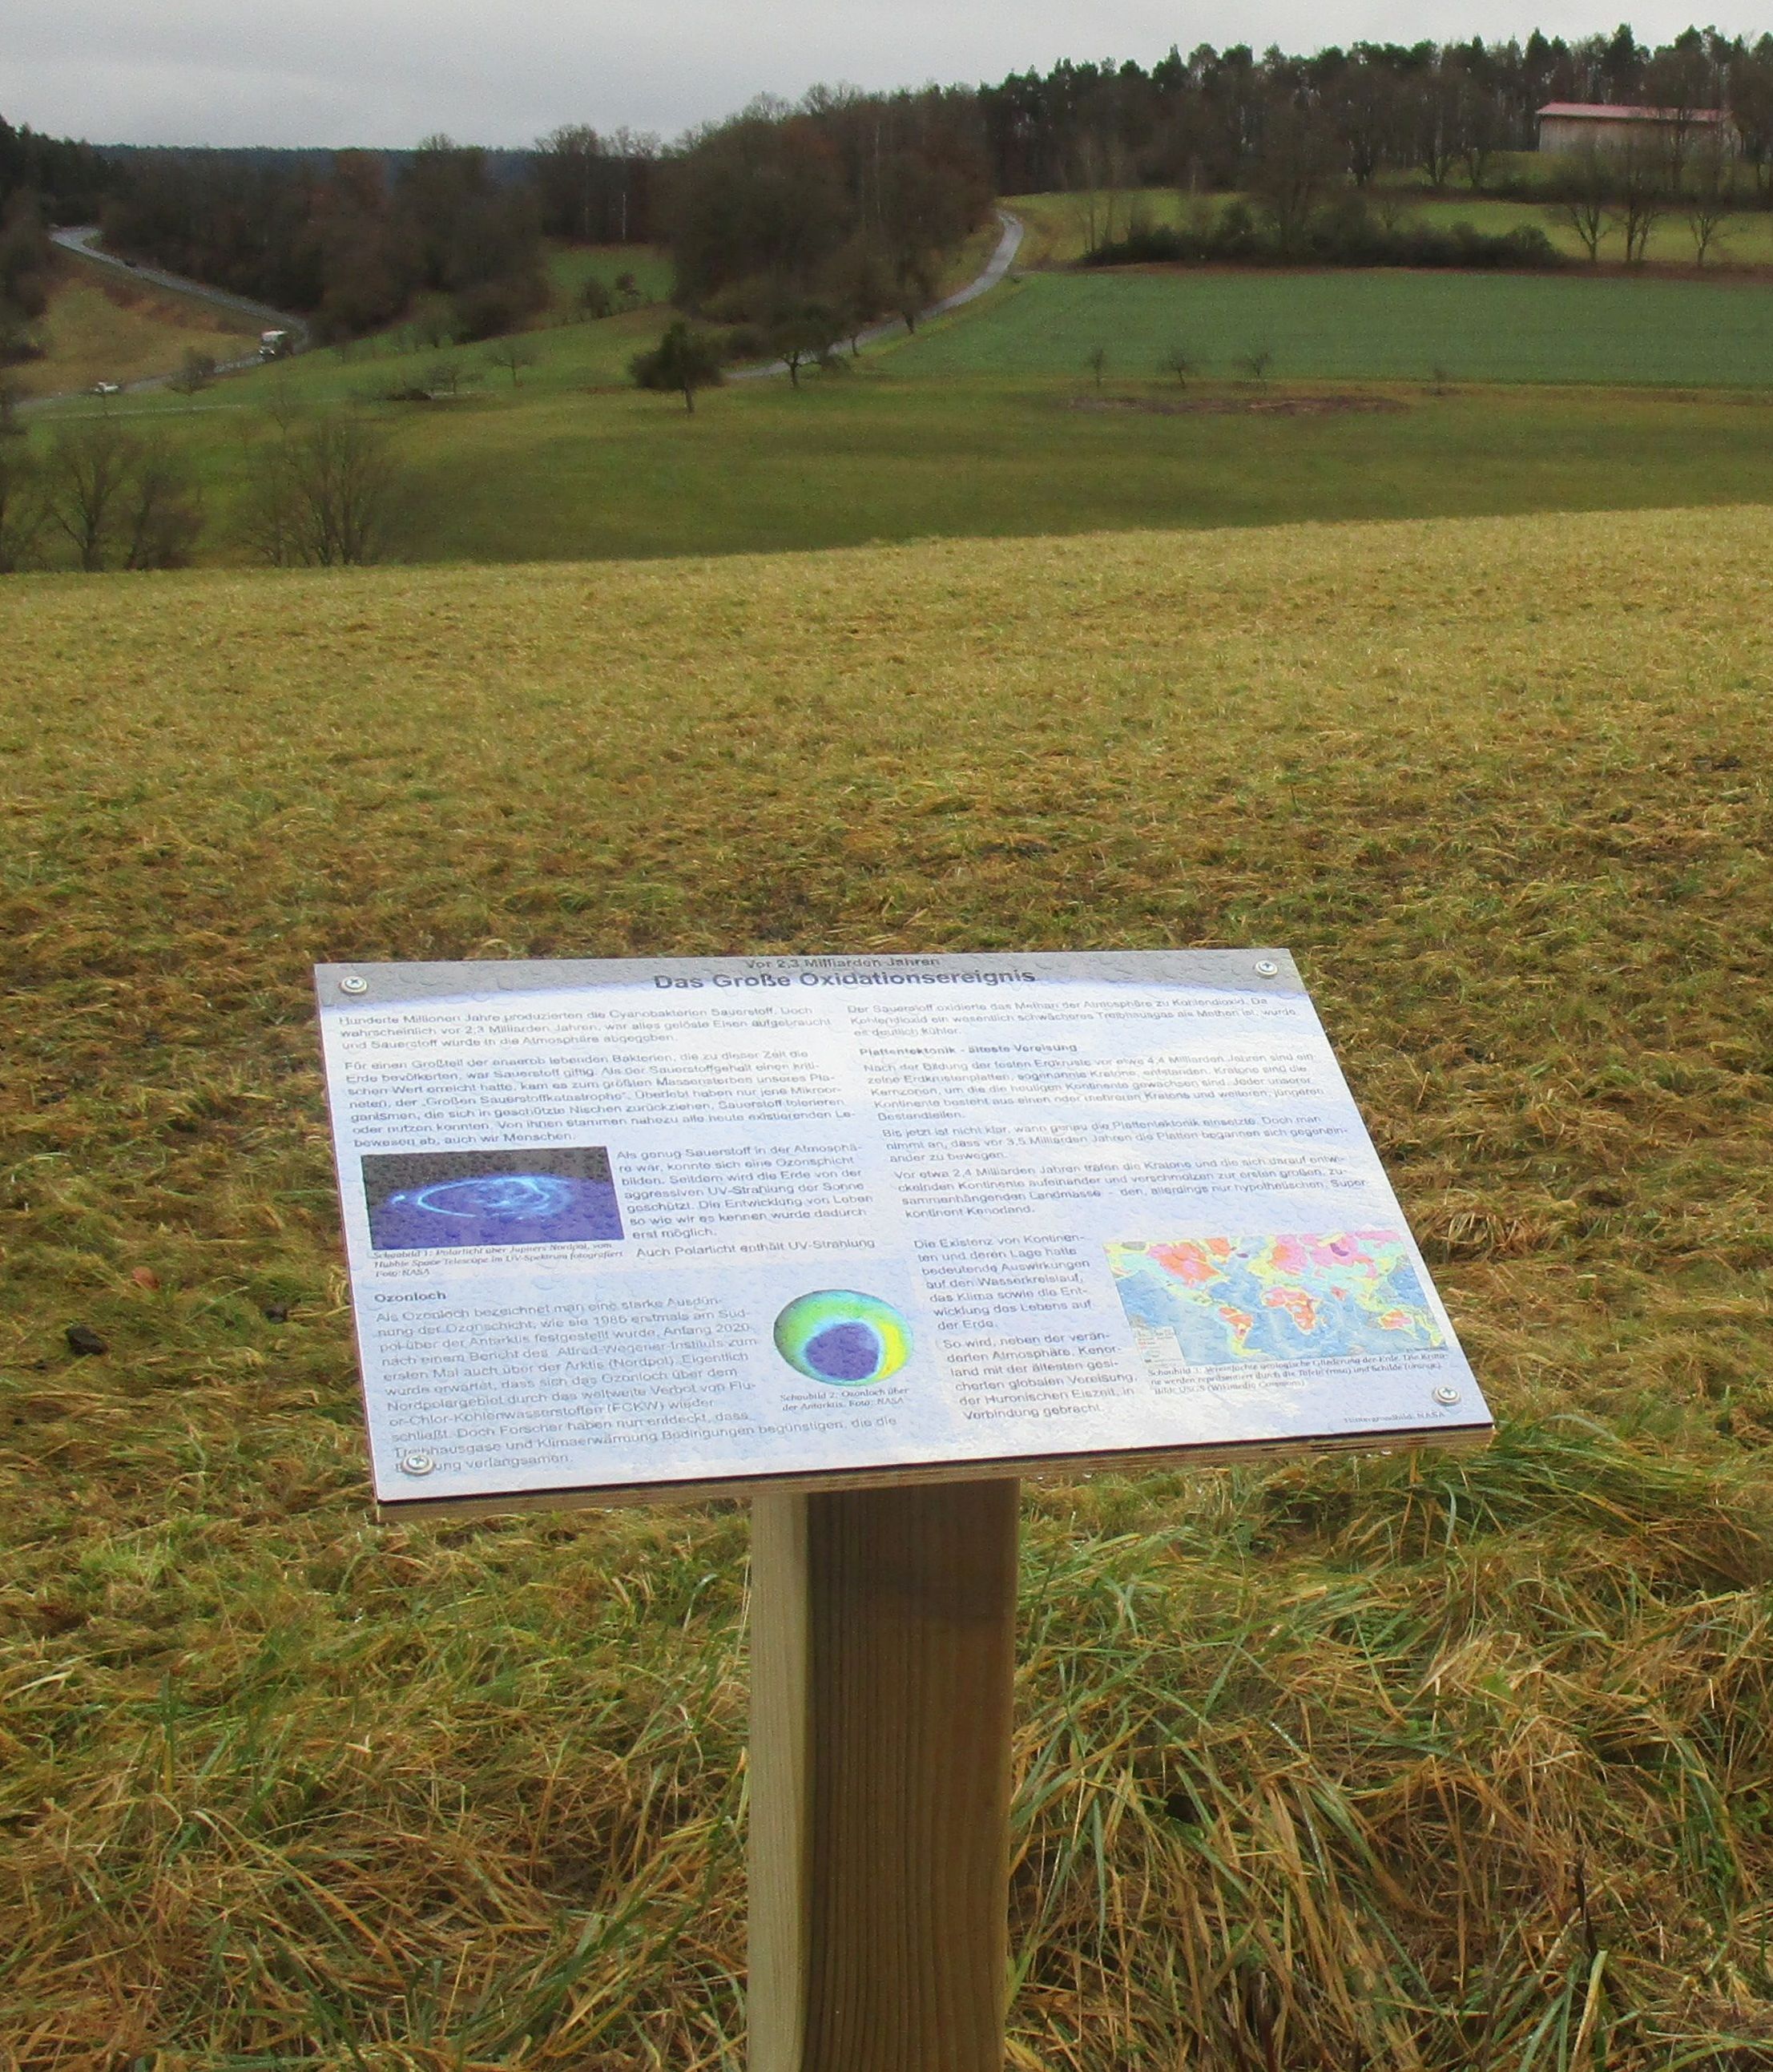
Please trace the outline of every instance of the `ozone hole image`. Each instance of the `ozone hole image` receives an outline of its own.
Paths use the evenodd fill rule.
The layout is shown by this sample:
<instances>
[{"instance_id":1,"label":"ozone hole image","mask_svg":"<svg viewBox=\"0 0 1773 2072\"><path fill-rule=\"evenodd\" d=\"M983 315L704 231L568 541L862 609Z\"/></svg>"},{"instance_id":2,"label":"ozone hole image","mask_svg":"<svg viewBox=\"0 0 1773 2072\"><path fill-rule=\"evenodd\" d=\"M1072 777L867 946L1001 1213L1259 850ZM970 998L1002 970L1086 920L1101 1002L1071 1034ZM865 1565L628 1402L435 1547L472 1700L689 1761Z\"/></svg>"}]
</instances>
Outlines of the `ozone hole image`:
<instances>
[{"instance_id":1,"label":"ozone hole image","mask_svg":"<svg viewBox=\"0 0 1773 2072\"><path fill-rule=\"evenodd\" d=\"M773 1331L775 1346L787 1363L809 1379L839 1386L854 1387L881 1381L903 1367L913 1346L907 1321L890 1305L872 1296L849 1290L824 1290L805 1294L788 1305L777 1318Z\"/></svg>"},{"instance_id":2,"label":"ozone hole image","mask_svg":"<svg viewBox=\"0 0 1773 2072\"><path fill-rule=\"evenodd\" d=\"M584 1147L546 1151L371 1156L362 1161L373 1247L381 1250L619 1240L624 1231L607 1154L601 1148Z\"/></svg>"}]
</instances>

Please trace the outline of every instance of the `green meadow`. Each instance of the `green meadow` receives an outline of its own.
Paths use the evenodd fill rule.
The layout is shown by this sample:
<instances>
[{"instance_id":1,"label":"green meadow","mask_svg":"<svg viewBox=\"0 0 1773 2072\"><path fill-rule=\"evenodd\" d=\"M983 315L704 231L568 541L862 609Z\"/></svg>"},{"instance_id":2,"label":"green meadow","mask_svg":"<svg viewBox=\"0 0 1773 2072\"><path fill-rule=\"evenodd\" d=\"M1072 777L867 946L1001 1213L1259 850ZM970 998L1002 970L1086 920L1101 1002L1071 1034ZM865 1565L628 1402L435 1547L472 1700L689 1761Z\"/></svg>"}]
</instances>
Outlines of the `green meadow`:
<instances>
[{"instance_id":1,"label":"green meadow","mask_svg":"<svg viewBox=\"0 0 1773 2072\"><path fill-rule=\"evenodd\" d=\"M1144 384L1128 406L1081 382L915 382L900 377L895 359L881 375L836 379L793 393L781 381L704 397L693 420L665 400L623 395L499 404L401 426L401 446L420 490L411 549L419 558L470 561L807 549L895 540L1061 534L1123 528L1241 524L1759 500L1773 480L1773 399L1603 399L1570 393L1381 397L1378 411L1331 408L1321 417L1250 413L1241 392L1221 397L1226 413L1152 414Z\"/></svg>"},{"instance_id":2,"label":"green meadow","mask_svg":"<svg viewBox=\"0 0 1773 2072\"><path fill-rule=\"evenodd\" d=\"M929 360L991 310L904 348L866 356L856 371L804 381L734 382L700 399L697 412L586 374L578 331L538 333L539 364L435 404L358 405L386 430L409 485L409 517L396 557L481 562L806 549L936 536L990 538L1156 526L1184 528L1603 508L1693 507L1759 500L1773 478L1773 391L1666 393L1467 384L1192 382L1186 390L1110 361L1100 390L1088 375L938 377ZM172 397L130 398L118 419L134 429L163 425L201 470L212 512L204 558L241 561L228 514L246 490L271 421L246 402L282 380L276 373L207 391L191 405ZM290 370L294 393L320 400L395 370L390 360L327 364L319 355ZM652 317L640 314L607 349L630 351Z\"/></svg>"},{"instance_id":3,"label":"green meadow","mask_svg":"<svg viewBox=\"0 0 1773 2072\"><path fill-rule=\"evenodd\" d=\"M1773 898L1773 639L1767 512L1737 508L941 541L845 552L435 569L23 578L0 586L0 900L11 985L1 1111L0 2037L10 2072L738 2072L743 2062L746 1519L736 1507L379 1524L369 1509L306 967L315 959L1287 944L1295 950L1503 1427L1494 1450L1052 1482L1027 1490L1015 1776L1011 2063L1018 2072L1284 2067L1286 2072L1724 2072L1773 2059L1773 1425L1765 920Z\"/></svg>"},{"instance_id":4,"label":"green meadow","mask_svg":"<svg viewBox=\"0 0 1773 2072\"><path fill-rule=\"evenodd\" d=\"M1273 353L1272 376L1283 379L1421 380L1438 368L1461 381L1726 387L1773 384L1773 286L1758 281L1695 281L1577 273L1544 274L1363 269L1284 272L1187 268L1029 273L977 315L899 350L905 373L1080 375L1095 347L1106 348L1110 369L1122 377L1161 377L1166 355L1186 347L1211 374L1224 377L1257 347Z\"/></svg>"}]
</instances>

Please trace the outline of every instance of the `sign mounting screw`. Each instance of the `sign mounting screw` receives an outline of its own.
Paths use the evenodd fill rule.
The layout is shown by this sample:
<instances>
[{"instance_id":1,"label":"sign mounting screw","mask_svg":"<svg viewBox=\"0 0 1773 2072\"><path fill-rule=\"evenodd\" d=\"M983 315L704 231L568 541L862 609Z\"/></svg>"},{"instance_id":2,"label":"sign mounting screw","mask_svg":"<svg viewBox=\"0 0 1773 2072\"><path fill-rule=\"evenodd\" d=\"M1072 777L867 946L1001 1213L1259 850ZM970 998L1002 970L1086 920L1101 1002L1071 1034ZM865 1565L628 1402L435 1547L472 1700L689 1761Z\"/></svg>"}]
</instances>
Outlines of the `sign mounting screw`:
<instances>
[{"instance_id":1,"label":"sign mounting screw","mask_svg":"<svg viewBox=\"0 0 1773 2072\"><path fill-rule=\"evenodd\" d=\"M1274 960L1265 958L1257 960L1254 968L1257 975L1265 977L1272 977L1278 976L1280 967Z\"/></svg>"},{"instance_id":2,"label":"sign mounting screw","mask_svg":"<svg viewBox=\"0 0 1773 2072\"><path fill-rule=\"evenodd\" d=\"M426 1476L434 1472L436 1465L434 1456L424 1452L413 1452L400 1456L398 1465L401 1472L411 1476Z\"/></svg>"},{"instance_id":3,"label":"sign mounting screw","mask_svg":"<svg viewBox=\"0 0 1773 2072\"><path fill-rule=\"evenodd\" d=\"M1458 1387L1450 1384L1443 1384L1435 1388L1433 1392L1434 1400L1438 1404L1449 1406L1456 1404L1462 1400L1462 1392Z\"/></svg>"},{"instance_id":4,"label":"sign mounting screw","mask_svg":"<svg viewBox=\"0 0 1773 2072\"><path fill-rule=\"evenodd\" d=\"M339 992L350 996L360 996L368 991L368 980L359 974L350 974L339 978Z\"/></svg>"}]
</instances>

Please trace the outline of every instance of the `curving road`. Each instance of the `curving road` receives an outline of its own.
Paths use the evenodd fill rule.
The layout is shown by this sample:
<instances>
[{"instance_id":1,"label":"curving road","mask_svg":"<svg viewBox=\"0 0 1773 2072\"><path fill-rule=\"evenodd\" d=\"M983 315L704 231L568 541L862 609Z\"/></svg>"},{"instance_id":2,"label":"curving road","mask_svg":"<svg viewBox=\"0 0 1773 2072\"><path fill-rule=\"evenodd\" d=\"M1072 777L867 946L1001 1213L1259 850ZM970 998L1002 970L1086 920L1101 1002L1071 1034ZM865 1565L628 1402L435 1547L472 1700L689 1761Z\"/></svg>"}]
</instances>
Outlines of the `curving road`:
<instances>
[{"instance_id":1,"label":"curving road","mask_svg":"<svg viewBox=\"0 0 1773 2072\"><path fill-rule=\"evenodd\" d=\"M109 269L128 278L144 281L253 319L264 328L282 328L291 333L297 352L311 343L311 327L304 319L269 306L149 265L132 264L96 248L100 227L89 225L51 230L50 236L56 245L89 263ZM964 306L989 292L1006 278L1023 242L1026 226L1011 213L1000 208L996 212L1003 231L985 268L973 280L923 311L923 322ZM901 334L902 320L896 319L870 327L858 335L858 344L871 344ZM764 378L787 373L786 363L779 362L733 371L732 379ZM171 373L142 378L123 385L123 393L146 393L165 386L173 377ZM257 353L219 364L217 372L237 371L261 364ZM69 391L58 396L33 397L23 407L29 409L87 391Z\"/></svg>"},{"instance_id":2,"label":"curving road","mask_svg":"<svg viewBox=\"0 0 1773 2072\"><path fill-rule=\"evenodd\" d=\"M1004 280L1024 240L1025 227L1019 219L1001 208L995 212L1003 228L1000 239L984 269L972 282L921 312L920 323L960 308L986 294ZM858 335L858 344L869 345L903 334L903 320L896 319L870 327ZM729 380L759 379L782 375L788 372L785 361L730 371Z\"/></svg>"},{"instance_id":3,"label":"curving road","mask_svg":"<svg viewBox=\"0 0 1773 2072\"><path fill-rule=\"evenodd\" d=\"M51 242L88 263L110 269L127 278L148 282L254 320L261 329L279 328L290 331L298 352L306 347L311 334L306 320L248 298L146 265L134 265L97 249L95 241L101 233L97 225L51 230ZM125 393L143 393L162 387L173 377L169 374L141 378L125 385ZM218 364L218 372L238 370L261 364L256 349L250 355ZM35 403L60 400L47 397L31 399Z\"/></svg>"}]
</instances>

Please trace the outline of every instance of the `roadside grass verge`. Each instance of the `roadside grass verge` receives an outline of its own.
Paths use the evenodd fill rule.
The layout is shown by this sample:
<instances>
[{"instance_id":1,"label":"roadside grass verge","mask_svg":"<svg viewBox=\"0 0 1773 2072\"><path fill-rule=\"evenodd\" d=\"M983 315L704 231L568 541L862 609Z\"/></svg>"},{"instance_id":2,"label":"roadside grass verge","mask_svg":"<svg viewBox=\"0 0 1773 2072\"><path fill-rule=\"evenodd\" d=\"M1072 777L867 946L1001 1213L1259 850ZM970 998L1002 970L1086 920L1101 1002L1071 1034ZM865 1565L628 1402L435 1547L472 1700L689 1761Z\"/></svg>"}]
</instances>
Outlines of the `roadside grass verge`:
<instances>
[{"instance_id":1,"label":"roadside grass verge","mask_svg":"<svg viewBox=\"0 0 1773 2072\"><path fill-rule=\"evenodd\" d=\"M738 2070L741 2057L744 1517L732 1507L417 1526L369 1519L306 969L313 958L1290 944L1296 951L1505 1430L1494 1452L1048 1486L1027 1502L1014 1912L1014 2063L1026 2072L1196 2064L1626 2072L1765 2065L1773 2045L1767 1890L1773 1876L1773 1405L1764 922L1773 894L1769 519L1746 510L911 547L818 557L318 575L23 579L0 590L0 839L13 993L0 1194L0 1429L5 1434L0 2029L19 2072L318 2066L327 2072ZM74 1358L76 1322L109 1350Z\"/></svg>"}]
</instances>

